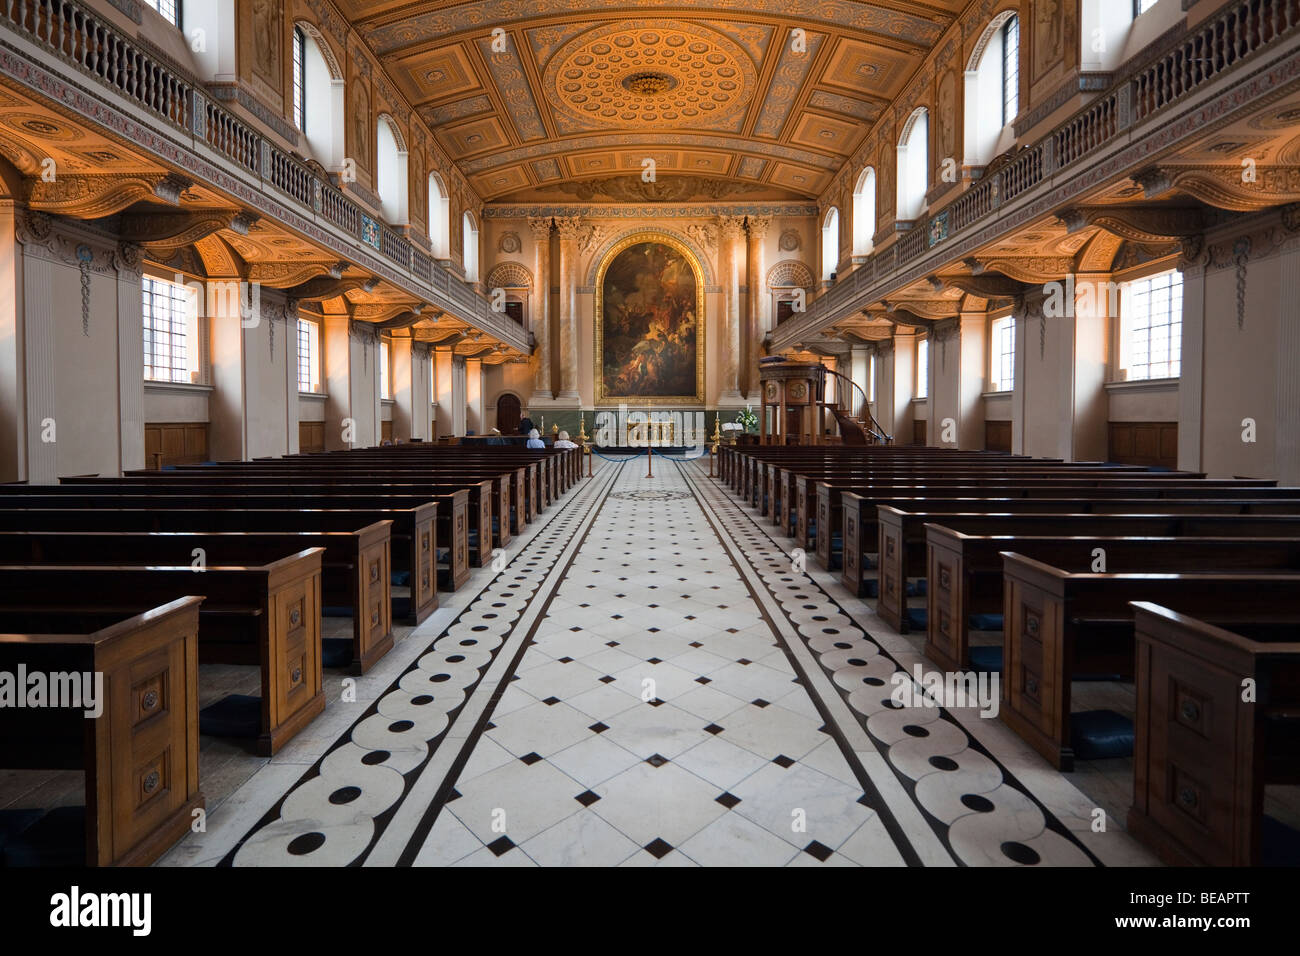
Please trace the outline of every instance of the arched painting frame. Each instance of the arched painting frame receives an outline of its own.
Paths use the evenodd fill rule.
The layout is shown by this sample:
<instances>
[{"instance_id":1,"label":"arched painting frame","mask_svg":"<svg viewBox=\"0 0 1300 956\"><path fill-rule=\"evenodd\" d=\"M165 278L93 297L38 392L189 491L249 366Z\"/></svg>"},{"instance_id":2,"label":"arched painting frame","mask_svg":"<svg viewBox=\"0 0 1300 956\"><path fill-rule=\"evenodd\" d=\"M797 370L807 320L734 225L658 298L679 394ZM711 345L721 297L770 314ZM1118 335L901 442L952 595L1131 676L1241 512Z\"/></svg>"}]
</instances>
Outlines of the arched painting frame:
<instances>
[{"instance_id":1,"label":"arched painting frame","mask_svg":"<svg viewBox=\"0 0 1300 956\"><path fill-rule=\"evenodd\" d=\"M704 398L705 341L705 285L702 267L690 249L676 237L655 231L642 231L623 238L606 253L597 270L595 288L595 400L598 405L626 404L633 405L703 404ZM621 300L637 294L636 279L649 274L652 294L669 296L658 321L631 316ZM694 299L693 357L684 353L680 324L667 329L664 321L681 312L686 297ZM655 269L636 273L636 257L654 257ZM687 267L694 284L693 298L688 290L680 290L681 278ZM639 355L650 379L637 378L633 371ZM612 351L606 356L607 342Z\"/></svg>"}]
</instances>

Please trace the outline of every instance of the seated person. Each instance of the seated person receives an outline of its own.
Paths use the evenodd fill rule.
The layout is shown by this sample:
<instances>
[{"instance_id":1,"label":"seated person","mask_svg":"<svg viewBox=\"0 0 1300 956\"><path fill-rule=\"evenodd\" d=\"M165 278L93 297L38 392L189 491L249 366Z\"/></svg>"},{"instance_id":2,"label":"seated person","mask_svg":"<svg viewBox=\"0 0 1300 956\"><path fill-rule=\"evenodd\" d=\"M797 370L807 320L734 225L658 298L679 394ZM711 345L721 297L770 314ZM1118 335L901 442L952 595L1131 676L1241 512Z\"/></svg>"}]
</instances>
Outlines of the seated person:
<instances>
[{"instance_id":1,"label":"seated person","mask_svg":"<svg viewBox=\"0 0 1300 956\"><path fill-rule=\"evenodd\" d=\"M519 427L519 434L526 435L535 428L531 418L526 417L521 420Z\"/></svg>"},{"instance_id":2,"label":"seated person","mask_svg":"<svg viewBox=\"0 0 1300 956\"><path fill-rule=\"evenodd\" d=\"M528 431L528 439L525 446L529 449L545 449L545 443L541 440L539 431L535 428Z\"/></svg>"},{"instance_id":3,"label":"seated person","mask_svg":"<svg viewBox=\"0 0 1300 956\"><path fill-rule=\"evenodd\" d=\"M560 431L556 439L553 443L554 449L574 449L579 446L570 440L569 434L565 431Z\"/></svg>"}]
</instances>

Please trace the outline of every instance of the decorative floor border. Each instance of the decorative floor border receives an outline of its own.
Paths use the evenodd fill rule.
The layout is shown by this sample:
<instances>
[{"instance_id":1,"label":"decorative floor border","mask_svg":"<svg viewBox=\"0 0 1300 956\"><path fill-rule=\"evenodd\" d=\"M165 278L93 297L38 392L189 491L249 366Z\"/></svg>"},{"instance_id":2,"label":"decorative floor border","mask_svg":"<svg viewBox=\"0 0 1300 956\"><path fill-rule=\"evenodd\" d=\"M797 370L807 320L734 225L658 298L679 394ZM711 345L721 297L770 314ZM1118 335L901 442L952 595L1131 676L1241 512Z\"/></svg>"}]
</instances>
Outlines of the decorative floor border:
<instances>
[{"instance_id":1,"label":"decorative floor border","mask_svg":"<svg viewBox=\"0 0 1300 956\"><path fill-rule=\"evenodd\" d=\"M508 644L513 652L524 646L610 488L622 468L606 467L582 482L512 559L325 753L223 857L219 866L326 866L391 865L409 862L399 847L405 847L454 770L464 762L490 700L483 690L492 687L491 700L502 692L500 673L514 669L513 654L501 654Z\"/></svg>"},{"instance_id":2,"label":"decorative floor border","mask_svg":"<svg viewBox=\"0 0 1300 956\"><path fill-rule=\"evenodd\" d=\"M936 841L949 865L1103 865L1101 860L946 708L902 705L890 698L896 674L903 674L920 698L922 692L895 657L875 639L807 572L794 572L791 556L741 503L731 498L697 465L682 468L707 513L712 515L781 615L791 633L818 665L817 675L809 673L810 684L828 683L880 760L862 759L873 779L925 863L943 864L934 852ZM893 780L882 778L881 770L887 770ZM912 809L898 802L902 795ZM841 722L847 737L852 731Z\"/></svg>"}]
</instances>

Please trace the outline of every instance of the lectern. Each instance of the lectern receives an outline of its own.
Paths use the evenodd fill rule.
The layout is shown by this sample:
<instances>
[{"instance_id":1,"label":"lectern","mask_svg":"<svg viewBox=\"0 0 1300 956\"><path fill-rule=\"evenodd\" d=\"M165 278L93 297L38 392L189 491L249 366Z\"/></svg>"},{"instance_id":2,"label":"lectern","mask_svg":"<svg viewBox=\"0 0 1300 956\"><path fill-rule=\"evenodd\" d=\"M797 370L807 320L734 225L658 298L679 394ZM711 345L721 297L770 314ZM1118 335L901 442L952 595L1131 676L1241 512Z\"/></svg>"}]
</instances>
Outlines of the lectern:
<instances>
[{"instance_id":1,"label":"lectern","mask_svg":"<svg viewBox=\"0 0 1300 956\"><path fill-rule=\"evenodd\" d=\"M825 433L824 410L824 395L826 368L819 363L769 358L759 361L762 401L761 428L762 444L821 444Z\"/></svg>"}]
</instances>

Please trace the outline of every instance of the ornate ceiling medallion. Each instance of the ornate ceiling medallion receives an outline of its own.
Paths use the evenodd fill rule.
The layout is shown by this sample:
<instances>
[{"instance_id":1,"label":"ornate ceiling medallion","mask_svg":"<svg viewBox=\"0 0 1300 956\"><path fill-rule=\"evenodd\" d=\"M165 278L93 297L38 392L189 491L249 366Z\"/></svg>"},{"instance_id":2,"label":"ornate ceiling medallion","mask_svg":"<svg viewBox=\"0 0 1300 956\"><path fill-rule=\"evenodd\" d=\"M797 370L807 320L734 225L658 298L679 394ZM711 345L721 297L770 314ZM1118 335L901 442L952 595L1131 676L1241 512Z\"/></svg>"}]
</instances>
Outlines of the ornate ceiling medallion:
<instances>
[{"instance_id":1,"label":"ornate ceiling medallion","mask_svg":"<svg viewBox=\"0 0 1300 956\"><path fill-rule=\"evenodd\" d=\"M543 87L550 104L558 111L589 126L639 127L651 124L657 127L710 127L748 106L757 79L753 61L736 43L716 31L699 24L673 20L623 21L599 26L576 37L560 49L545 67Z\"/></svg>"},{"instance_id":2,"label":"ornate ceiling medallion","mask_svg":"<svg viewBox=\"0 0 1300 956\"><path fill-rule=\"evenodd\" d=\"M639 72L627 76L622 79L621 84L627 90L641 96L655 96L670 91L678 85L678 81L674 78L665 74L656 72Z\"/></svg>"}]
</instances>

